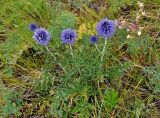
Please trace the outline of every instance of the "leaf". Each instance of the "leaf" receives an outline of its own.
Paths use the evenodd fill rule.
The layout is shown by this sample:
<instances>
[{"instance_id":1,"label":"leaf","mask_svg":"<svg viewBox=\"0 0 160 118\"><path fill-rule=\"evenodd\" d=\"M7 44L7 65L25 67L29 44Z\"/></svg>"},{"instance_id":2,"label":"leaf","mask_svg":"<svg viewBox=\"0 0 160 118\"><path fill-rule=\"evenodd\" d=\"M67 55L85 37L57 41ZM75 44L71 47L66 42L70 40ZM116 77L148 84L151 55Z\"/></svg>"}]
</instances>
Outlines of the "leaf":
<instances>
[{"instance_id":1,"label":"leaf","mask_svg":"<svg viewBox=\"0 0 160 118\"><path fill-rule=\"evenodd\" d=\"M63 113L63 112L60 108L60 102L58 101L56 102L55 102L51 104L51 108L50 113L56 117L62 117Z\"/></svg>"},{"instance_id":2,"label":"leaf","mask_svg":"<svg viewBox=\"0 0 160 118\"><path fill-rule=\"evenodd\" d=\"M57 23L58 24L59 24L62 29L69 28L75 28L76 26L77 21L77 17L71 12L65 11L63 11L59 17L58 17L56 21Z\"/></svg>"},{"instance_id":3,"label":"leaf","mask_svg":"<svg viewBox=\"0 0 160 118\"><path fill-rule=\"evenodd\" d=\"M19 116L20 114L19 110L20 110L22 106L21 103L22 102L20 94L16 92L12 91L8 91L4 94L3 98L5 102L5 103L2 107L3 111L3 115L8 116L9 115L13 115L14 113L15 116Z\"/></svg>"},{"instance_id":4,"label":"leaf","mask_svg":"<svg viewBox=\"0 0 160 118\"><path fill-rule=\"evenodd\" d=\"M77 113L79 114L77 115L81 118L85 118L83 117L88 118L89 118L90 114L90 110L93 110L93 106L89 103L83 100L82 100L78 101L78 102L72 111L72 113L76 114Z\"/></svg>"},{"instance_id":5,"label":"leaf","mask_svg":"<svg viewBox=\"0 0 160 118\"><path fill-rule=\"evenodd\" d=\"M119 92L117 92L113 89L107 91L104 99L105 101L106 106L110 108L108 109L111 109L112 110L117 104L119 100L118 93Z\"/></svg>"},{"instance_id":6,"label":"leaf","mask_svg":"<svg viewBox=\"0 0 160 118\"><path fill-rule=\"evenodd\" d=\"M18 112L16 108L11 101L8 101L5 105L3 109L3 114L5 115L9 115L14 114Z\"/></svg>"}]
</instances>

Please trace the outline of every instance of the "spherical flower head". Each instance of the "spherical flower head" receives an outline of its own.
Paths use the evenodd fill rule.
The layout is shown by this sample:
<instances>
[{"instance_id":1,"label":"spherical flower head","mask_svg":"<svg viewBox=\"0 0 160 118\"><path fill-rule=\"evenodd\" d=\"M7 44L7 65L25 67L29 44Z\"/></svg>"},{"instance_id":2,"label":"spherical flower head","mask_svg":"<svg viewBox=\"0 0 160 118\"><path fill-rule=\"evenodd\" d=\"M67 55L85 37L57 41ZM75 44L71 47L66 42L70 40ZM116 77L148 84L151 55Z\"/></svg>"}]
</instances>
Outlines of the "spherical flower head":
<instances>
[{"instance_id":1,"label":"spherical flower head","mask_svg":"<svg viewBox=\"0 0 160 118\"><path fill-rule=\"evenodd\" d=\"M114 35L116 29L116 25L115 22L107 19L104 19L100 20L96 27L96 32L97 30L98 35L106 39L110 38L113 34Z\"/></svg>"},{"instance_id":2,"label":"spherical flower head","mask_svg":"<svg viewBox=\"0 0 160 118\"><path fill-rule=\"evenodd\" d=\"M98 37L94 35L95 36L91 36L90 39L90 43L93 44L97 43L98 39Z\"/></svg>"},{"instance_id":3,"label":"spherical flower head","mask_svg":"<svg viewBox=\"0 0 160 118\"><path fill-rule=\"evenodd\" d=\"M40 28L36 29L34 33L33 38L36 42L38 44L42 45L46 45L50 42L51 38L51 37L50 33L45 29L43 28Z\"/></svg>"},{"instance_id":4,"label":"spherical flower head","mask_svg":"<svg viewBox=\"0 0 160 118\"><path fill-rule=\"evenodd\" d=\"M76 31L70 28L66 28L68 29L64 29L61 33L61 39L63 44L67 44L71 45L75 43L77 36L77 35Z\"/></svg>"},{"instance_id":5,"label":"spherical flower head","mask_svg":"<svg viewBox=\"0 0 160 118\"><path fill-rule=\"evenodd\" d=\"M38 29L38 25L36 23L32 23L29 25L29 29L33 32L37 29Z\"/></svg>"}]
</instances>

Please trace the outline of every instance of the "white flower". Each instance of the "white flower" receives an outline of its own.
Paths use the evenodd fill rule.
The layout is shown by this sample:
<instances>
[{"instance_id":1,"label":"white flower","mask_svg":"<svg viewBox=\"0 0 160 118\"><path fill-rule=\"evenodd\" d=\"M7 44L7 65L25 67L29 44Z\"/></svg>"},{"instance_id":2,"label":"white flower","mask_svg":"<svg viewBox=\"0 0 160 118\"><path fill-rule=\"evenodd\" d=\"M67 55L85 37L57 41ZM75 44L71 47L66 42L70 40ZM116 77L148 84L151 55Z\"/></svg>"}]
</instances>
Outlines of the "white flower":
<instances>
[{"instance_id":1,"label":"white flower","mask_svg":"<svg viewBox=\"0 0 160 118\"><path fill-rule=\"evenodd\" d=\"M142 31L143 27L139 27L139 31L136 33L140 36L142 33Z\"/></svg>"},{"instance_id":2,"label":"white flower","mask_svg":"<svg viewBox=\"0 0 160 118\"><path fill-rule=\"evenodd\" d=\"M138 1L138 3L137 3L140 8L144 7L144 3L142 3Z\"/></svg>"},{"instance_id":3,"label":"white flower","mask_svg":"<svg viewBox=\"0 0 160 118\"><path fill-rule=\"evenodd\" d=\"M136 33L140 36L142 34L140 30Z\"/></svg>"},{"instance_id":4,"label":"white flower","mask_svg":"<svg viewBox=\"0 0 160 118\"><path fill-rule=\"evenodd\" d=\"M131 36L129 35L127 35L127 39L131 38Z\"/></svg>"},{"instance_id":5,"label":"white flower","mask_svg":"<svg viewBox=\"0 0 160 118\"><path fill-rule=\"evenodd\" d=\"M142 11L142 15L145 16L146 16L146 15L145 11Z\"/></svg>"},{"instance_id":6,"label":"white flower","mask_svg":"<svg viewBox=\"0 0 160 118\"><path fill-rule=\"evenodd\" d=\"M118 26L119 30L120 29L124 28L122 26Z\"/></svg>"}]
</instances>

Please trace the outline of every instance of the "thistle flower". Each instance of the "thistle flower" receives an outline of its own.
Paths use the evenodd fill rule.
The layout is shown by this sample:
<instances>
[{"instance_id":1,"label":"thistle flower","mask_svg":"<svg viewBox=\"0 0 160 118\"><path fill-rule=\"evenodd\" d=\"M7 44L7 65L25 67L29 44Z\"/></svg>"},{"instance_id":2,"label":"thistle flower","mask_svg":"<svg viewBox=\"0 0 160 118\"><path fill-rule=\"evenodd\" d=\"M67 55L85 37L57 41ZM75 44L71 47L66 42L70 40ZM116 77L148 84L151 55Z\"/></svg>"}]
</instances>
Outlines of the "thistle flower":
<instances>
[{"instance_id":1,"label":"thistle flower","mask_svg":"<svg viewBox=\"0 0 160 118\"><path fill-rule=\"evenodd\" d=\"M90 43L93 44L97 43L98 39L98 37L94 35L95 36L91 36L90 39Z\"/></svg>"},{"instance_id":2,"label":"thistle flower","mask_svg":"<svg viewBox=\"0 0 160 118\"><path fill-rule=\"evenodd\" d=\"M51 38L51 37L50 33L45 29L43 28L39 28L35 30L33 38L36 42L38 44L42 45L46 45L50 42Z\"/></svg>"},{"instance_id":3,"label":"thistle flower","mask_svg":"<svg viewBox=\"0 0 160 118\"><path fill-rule=\"evenodd\" d=\"M61 39L63 44L67 44L72 45L74 43L75 43L77 36L77 35L76 31L70 28L66 28L68 29L64 29L61 34Z\"/></svg>"},{"instance_id":4,"label":"thistle flower","mask_svg":"<svg viewBox=\"0 0 160 118\"><path fill-rule=\"evenodd\" d=\"M107 19L104 19L100 20L96 27L96 30L99 36L100 36L107 39L111 37L113 35L114 35L116 29L116 25L115 22Z\"/></svg>"},{"instance_id":5,"label":"thistle flower","mask_svg":"<svg viewBox=\"0 0 160 118\"><path fill-rule=\"evenodd\" d=\"M38 25L36 23L32 23L29 25L29 29L33 32L37 29L38 29Z\"/></svg>"}]
</instances>

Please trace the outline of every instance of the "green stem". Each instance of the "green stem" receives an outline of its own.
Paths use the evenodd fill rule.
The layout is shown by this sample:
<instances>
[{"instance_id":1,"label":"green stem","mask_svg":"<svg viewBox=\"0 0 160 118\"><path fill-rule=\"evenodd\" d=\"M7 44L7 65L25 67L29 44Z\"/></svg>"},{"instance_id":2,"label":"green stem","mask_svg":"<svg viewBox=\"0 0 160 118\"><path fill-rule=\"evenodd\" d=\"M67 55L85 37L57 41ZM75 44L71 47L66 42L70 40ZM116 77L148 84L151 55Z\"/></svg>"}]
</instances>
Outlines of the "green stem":
<instances>
[{"instance_id":1,"label":"green stem","mask_svg":"<svg viewBox=\"0 0 160 118\"><path fill-rule=\"evenodd\" d=\"M48 47L47 44L45 47L50 55L54 58L55 61L57 61L56 57L53 55L53 52L52 54ZM58 64L63 70L64 71L66 70L62 67L61 63L58 62Z\"/></svg>"},{"instance_id":2,"label":"green stem","mask_svg":"<svg viewBox=\"0 0 160 118\"><path fill-rule=\"evenodd\" d=\"M104 55L107 42L107 39L105 39L105 43L103 47L103 49L101 55L101 63L103 60Z\"/></svg>"},{"instance_id":3,"label":"green stem","mask_svg":"<svg viewBox=\"0 0 160 118\"><path fill-rule=\"evenodd\" d=\"M48 52L54 59L55 60L56 60L55 56L52 54L47 45L45 46Z\"/></svg>"},{"instance_id":4,"label":"green stem","mask_svg":"<svg viewBox=\"0 0 160 118\"><path fill-rule=\"evenodd\" d=\"M72 46L70 45L69 44L71 56L74 58Z\"/></svg>"},{"instance_id":5,"label":"green stem","mask_svg":"<svg viewBox=\"0 0 160 118\"><path fill-rule=\"evenodd\" d=\"M72 56L74 62L75 64L75 58L73 52L72 46L70 45L69 44L70 50L70 52ZM79 74L80 72L80 70L78 66L77 65L76 63L76 69L77 67Z\"/></svg>"},{"instance_id":6,"label":"green stem","mask_svg":"<svg viewBox=\"0 0 160 118\"><path fill-rule=\"evenodd\" d=\"M95 46L98 52L101 53L96 43Z\"/></svg>"}]
</instances>

